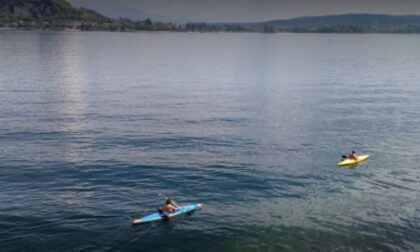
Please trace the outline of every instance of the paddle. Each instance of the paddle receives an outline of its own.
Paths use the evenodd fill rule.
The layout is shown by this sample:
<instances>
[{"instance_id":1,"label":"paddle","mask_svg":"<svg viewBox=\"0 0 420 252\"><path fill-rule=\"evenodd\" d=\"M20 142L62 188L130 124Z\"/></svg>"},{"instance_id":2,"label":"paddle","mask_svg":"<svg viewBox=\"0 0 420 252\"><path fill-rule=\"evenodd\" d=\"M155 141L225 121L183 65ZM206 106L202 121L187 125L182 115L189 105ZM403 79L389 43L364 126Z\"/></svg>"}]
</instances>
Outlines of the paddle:
<instances>
[{"instance_id":1,"label":"paddle","mask_svg":"<svg viewBox=\"0 0 420 252\"><path fill-rule=\"evenodd\" d=\"M165 197L163 193L161 192L158 193L159 197L166 199L168 199L168 197Z\"/></svg>"},{"instance_id":2,"label":"paddle","mask_svg":"<svg viewBox=\"0 0 420 252\"><path fill-rule=\"evenodd\" d=\"M165 200L169 198L170 197L165 196L162 192L159 192L159 195L160 197L165 199ZM179 208L180 208L182 207L178 205L175 201L171 199L172 204L176 207Z\"/></svg>"}]
</instances>

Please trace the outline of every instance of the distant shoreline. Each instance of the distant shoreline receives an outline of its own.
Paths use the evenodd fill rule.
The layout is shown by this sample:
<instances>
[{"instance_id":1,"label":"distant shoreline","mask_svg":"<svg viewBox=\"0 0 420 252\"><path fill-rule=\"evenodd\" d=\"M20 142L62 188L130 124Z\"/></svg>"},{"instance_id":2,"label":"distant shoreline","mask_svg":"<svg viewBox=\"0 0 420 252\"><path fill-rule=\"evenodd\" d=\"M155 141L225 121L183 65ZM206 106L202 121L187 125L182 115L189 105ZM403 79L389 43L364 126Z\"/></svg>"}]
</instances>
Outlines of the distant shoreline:
<instances>
[{"instance_id":1,"label":"distant shoreline","mask_svg":"<svg viewBox=\"0 0 420 252\"><path fill-rule=\"evenodd\" d=\"M142 20L135 20L127 18L111 18L103 15L93 10L72 7L66 0L32 1L24 1L4 0L0 9L0 30L40 30L59 31L66 30L123 32L152 31L195 32L239 32L274 33L323 33L364 34L368 33L395 34L420 34L420 15L396 15L357 13L317 16L307 16L288 19L281 19L258 22L226 23L221 22L217 23L195 22L181 23L153 21L149 18Z\"/></svg>"},{"instance_id":2,"label":"distant shoreline","mask_svg":"<svg viewBox=\"0 0 420 252\"><path fill-rule=\"evenodd\" d=\"M160 31L183 32L194 32L211 33L216 32L239 33L243 32L258 33L312 33L325 34L329 33L342 34L369 34L373 33L382 34L420 34L420 24L395 24L381 25L343 24L339 25L321 24L278 25L271 22L257 23L189 23L183 24L155 22L149 19L135 21L128 19L122 19L116 20L108 19L110 20L88 22L77 20L52 20L44 21L40 20L7 22L0 22L0 30L15 30L66 31L96 31L119 32L131 32L146 31L153 32Z\"/></svg>"},{"instance_id":3,"label":"distant shoreline","mask_svg":"<svg viewBox=\"0 0 420 252\"><path fill-rule=\"evenodd\" d=\"M0 32L7 31L38 31L61 32L118 32L125 33L148 32L159 32L202 33L250 33L273 34L287 33L302 34L420 34L420 30L418 31L387 30L385 29L381 30L363 31L346 31L346 28L342 31L336 31L332 30L324 31L315 30L301 27L297 30L293 29L285 29L278 31L274 31L270 32L255 30L240 30L236 31L228 30L199 30L177 29L141 29L137 30L131 29L112 29L101 28L97 29L63 28L51 28L33 27L29 28L25 27L2 26L0 28Z\"/></svg>"},{"instance_id":4,"label":"distant shoreline","mask_svg":"<svg viewBox=\"0 0 420 252\"><path fill-rule=\"evenodd\" d=\"M399 16L375 14L349 14L308 17L301 17L289 19L281 19L262 22L236 23L214 23L198 22L180 23L153 21L149 18L142 20L134 20L127 18L116 19L104 16L94 11L81 8L74 8L65 0L59 2L53 1L46 1L37 3L29 1L19 1L7 0L6 4L0 10L0 30L38 30L61 31L65 30L78 31L100 31L123 32L150 31L195 32L241 32L264 33L316 33L361 34L375 33L386 34L420 34L420 15L407 15Z\"/></svg>"}]
</instances>

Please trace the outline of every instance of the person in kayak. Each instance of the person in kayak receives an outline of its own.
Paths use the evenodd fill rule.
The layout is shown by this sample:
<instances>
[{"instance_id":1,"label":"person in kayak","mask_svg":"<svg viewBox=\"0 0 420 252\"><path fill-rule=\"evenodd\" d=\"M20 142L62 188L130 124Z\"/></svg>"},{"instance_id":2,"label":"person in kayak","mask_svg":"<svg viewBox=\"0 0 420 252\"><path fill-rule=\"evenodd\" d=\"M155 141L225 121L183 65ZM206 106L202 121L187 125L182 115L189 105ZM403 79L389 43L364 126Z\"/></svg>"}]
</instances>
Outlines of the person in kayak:
<instances>
[{"instance_id":1,"label":"person in kayak","mask_svg":"<svg viewBox=\"0 0 420 252\"><path fill-rule=\"evenodd\" d=\"M355 160L357 160L356 151L355 153L354 149L348 157L348 159Z\"/></svg>"},{"instance_id":2,"label":"person in kayak","mask_svg":"<svg viewBox=\"0 0 420 252\"><path fill-rule=\"evenodd\" d=\"M167 217L169 217L169 213L170 214L176 211L176 210L180 207L169 198L167 198L165 202L165 203L164 207L158 208L158 212L163 214Z\"/></svg>"}]
</instances>

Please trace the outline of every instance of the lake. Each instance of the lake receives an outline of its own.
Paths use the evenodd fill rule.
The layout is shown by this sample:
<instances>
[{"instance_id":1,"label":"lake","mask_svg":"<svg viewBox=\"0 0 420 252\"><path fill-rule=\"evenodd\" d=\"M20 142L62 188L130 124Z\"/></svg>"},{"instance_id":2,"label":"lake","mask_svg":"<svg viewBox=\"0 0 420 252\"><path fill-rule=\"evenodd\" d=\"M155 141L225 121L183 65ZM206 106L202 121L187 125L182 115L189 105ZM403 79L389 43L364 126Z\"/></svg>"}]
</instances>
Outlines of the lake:
<instances>
[{"instance_id":1,"label":"lake","mask_svg":"<svg viewBox=\"0 0 420 252\"><path fill-rule=\"evenodd\" d=\"M187 33L26 32L2 31L0 37L0 243L4 251L420 251L420 168L418 162L420 150L420 36L375 34L356 35L334 34ZM162 191L180 204L200 202L205 206L190 217L181 217L172 221L132 227L132 219L153 213L164 201L157 195ZM354 150L372 155L368 161L356 167L340 168L336 166L341 156Z\"/></svg>"}]
</instances>

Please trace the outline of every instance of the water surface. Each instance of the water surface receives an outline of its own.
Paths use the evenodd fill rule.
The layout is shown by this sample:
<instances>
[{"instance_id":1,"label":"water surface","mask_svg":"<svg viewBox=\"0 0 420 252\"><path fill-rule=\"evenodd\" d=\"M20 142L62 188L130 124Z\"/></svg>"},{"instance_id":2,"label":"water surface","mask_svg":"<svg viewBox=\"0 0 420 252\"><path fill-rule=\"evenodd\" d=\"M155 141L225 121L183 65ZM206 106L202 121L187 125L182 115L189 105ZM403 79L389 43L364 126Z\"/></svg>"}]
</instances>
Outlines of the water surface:
<instances>
[{"instance_id":1,"label":"water surface","mask_svg":"<svg viewBox=\"0 0 420 252\"><path fill-rule=\"evenodd\" d=\"M420 251L419 181L420 126L420 35L367 35L171 33L0 32L0 246L7 251L379 251ZM133 218L152 213L162 200L157 196L161 190L181 204L203 202L204 208L190 217L164 223L131 227ZM353 169L336 168L339 157L352 150L371 154L371 160Z\"/></svg>"}]
</instances>

